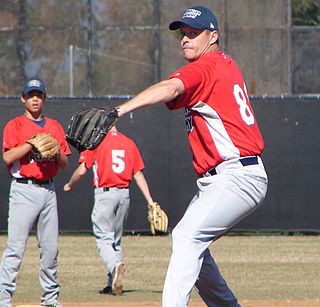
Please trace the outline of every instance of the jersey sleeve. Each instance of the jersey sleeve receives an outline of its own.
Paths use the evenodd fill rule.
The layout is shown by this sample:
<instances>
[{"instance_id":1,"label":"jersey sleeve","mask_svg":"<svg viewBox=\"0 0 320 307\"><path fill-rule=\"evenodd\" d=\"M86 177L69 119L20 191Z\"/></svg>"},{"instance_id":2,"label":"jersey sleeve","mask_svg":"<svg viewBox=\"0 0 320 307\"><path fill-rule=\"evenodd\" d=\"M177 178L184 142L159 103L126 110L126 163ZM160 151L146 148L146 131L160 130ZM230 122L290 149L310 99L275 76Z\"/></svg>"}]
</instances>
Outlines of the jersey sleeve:
<instances>
[{"instance_id":1,"label":"jersey sleeve","mask_svg":"<svg viewBox=\"0 0 320 307\"><path fill-rule=\"evenodd\" d=\"M94 160L94 155L96 150L92 151L88 150L83 150L80 155L78 160L79 164L81 163L85 163L86 168L89 169L93 166Z\"/></svg>"},{"instance_id":2,"label":"jersey sleeve","mask_svg":"<svg viewBox=\"0 0 320 307\"><path fill-rule=\"evenodd\" d=\"M166 103L166 105L170 110L179 109L185 107L190 107L198 102L198 98L202 90L201 86L205 79L205 72L198 66L194 65L190 64L185 66L178 70L174 74L170 75L168 79L177 78L183 82L185 91L174 100Z\"/></svg>"},{"instance_id":3,"label":"jersey sleeve","mask_svg":"<svg viewBox=\"0 0 320 307\"><path fill-rule=\"evenodd\" d=\"M67 142L65 138L65 132L61 125L57 122L56 121L57 125L58 135L56 136L57 138L57 140L60 145L60 150L63 154L67 155L67 156L71 154L71 152Z\"/></svg>"},{"instance_id":4,"label":"jersey sleeve","mask_svg":"<svg viewBox=\"0 0 320 307\"><path fill-rule=\"evenodd\" d=\"M4 126L3 137L2 152L4 152L16 147L20 144L19 137L19 133L20 129L18 129L16 121L12 120L11 121L7 123L5 127Z\"/></svg>"}]
</instances>

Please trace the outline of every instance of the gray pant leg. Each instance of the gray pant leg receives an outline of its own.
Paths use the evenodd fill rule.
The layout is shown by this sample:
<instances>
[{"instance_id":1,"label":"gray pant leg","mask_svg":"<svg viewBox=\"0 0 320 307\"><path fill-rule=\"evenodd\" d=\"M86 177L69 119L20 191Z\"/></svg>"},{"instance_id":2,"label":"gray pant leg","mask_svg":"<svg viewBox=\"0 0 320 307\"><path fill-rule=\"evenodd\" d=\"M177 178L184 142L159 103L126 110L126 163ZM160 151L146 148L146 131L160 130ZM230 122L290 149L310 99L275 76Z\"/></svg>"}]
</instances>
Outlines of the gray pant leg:
<instances>
[{"instance_id":1,"label":"gray pant leg","mask_svg":"<svg viewBox=\"0 0 320 307\"><path fill-rule=\"evenodd\" d=\"M57 302L60 290L60 287L57 280L58 252L58 222L57 201L54 186L53 184L48 187L46 201L45 205L39 216L37 228L38 239L40 251L40 266L39 279L43 292L41 298L41 304L53 304Z\"/></svg>"},{"instance_id":2,"label":"gray pant leg","mask_svg":"<svg viewBox=\"0 0 320 307\"><path fill-rule=\"evenodd\" d=\"M21 265L22 260L25 252L26 243L22 242L18 243L8 242L7 248L5 250L2 257L1 269L0 274L1 274L0 279L1 279L0 284L0 306L3 307L11 306L12 297L16 289L16 278Z\"/></svg>"},{"instance_id":3,"label":"gray pant leg","mask_svg":"<svg viewBox=\"0 0 320 307\"><path fill-rule=\"evenodd\" d=\"M39 205L34 202L34 192L30 185L20 184L12 181L9 199L8 230L8 239L7 246L3 254L0 269L0 307L11 306L11 300L16 288L16 278L22 262L29 234L36 219L39 213Z\"/></svg>"},{"instance_id":4,"label":"gray pant leg","mask_svg":"<svg viewBox=\"0 0 320 307\"><path fill-rule=\"evenodd\" d=\"M129 191L127 190L122 190L118 191L120 199L119 200L118 207L116 212L115 233L115 245L114 243L116 253L117 255L118 261L122 261L123 258L121 246L121 240L123 235L125 222L126 222L129 212L130 200L129 195Z\"/></svg>"},{"instance_id":5,"label":"gray pant leg","mask_svg":"<svg viewBox=\"0 0 320 307\"><path fill-rule=\"evenodd\" d=\"M121 241L124 224L128 214L130 201L128 189L112 189L112 190L105 192L99 190L95 190L95 203L91 217L93 226L93 230L100 255L109 273L112 274L116 263L122 260Z\"/></svg>"}]
</instances>

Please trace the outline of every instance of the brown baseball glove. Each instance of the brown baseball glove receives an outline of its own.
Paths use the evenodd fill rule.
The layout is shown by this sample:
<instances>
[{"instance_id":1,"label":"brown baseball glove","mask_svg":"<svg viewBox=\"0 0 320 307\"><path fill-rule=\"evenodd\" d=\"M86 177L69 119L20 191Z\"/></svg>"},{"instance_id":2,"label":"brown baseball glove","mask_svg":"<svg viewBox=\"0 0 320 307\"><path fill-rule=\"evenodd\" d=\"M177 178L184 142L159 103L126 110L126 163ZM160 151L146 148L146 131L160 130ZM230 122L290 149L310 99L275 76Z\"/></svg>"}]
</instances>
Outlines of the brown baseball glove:
<instances>
[{"instance_id":1,"label":"brown baseball glove","mask_svg":"<svg viewBox=\"0 0 320 307\"><path fill-rule=\"evenodd\" d=\"M168 219L167 215L163 209L161 208L159 204L155 202L155 203L149 205L148 214L148 220L150 223L150 230L153 235L167 233L168 229Z\"/></svg>"},{"instance_id":2,"label":"brown baseball glove","mask_svg":"<svg viewBox=\"0 0 320 307\"><path fill-rule=\"evenodd\" d=\"M48 159L53 157L57 155L60 149L60 147L56 139L50 135L46 133L39 133L32 137L26 142L33 146L33 148L36 152L40 154L42 159Z\"/></svg>"}]
</instances>

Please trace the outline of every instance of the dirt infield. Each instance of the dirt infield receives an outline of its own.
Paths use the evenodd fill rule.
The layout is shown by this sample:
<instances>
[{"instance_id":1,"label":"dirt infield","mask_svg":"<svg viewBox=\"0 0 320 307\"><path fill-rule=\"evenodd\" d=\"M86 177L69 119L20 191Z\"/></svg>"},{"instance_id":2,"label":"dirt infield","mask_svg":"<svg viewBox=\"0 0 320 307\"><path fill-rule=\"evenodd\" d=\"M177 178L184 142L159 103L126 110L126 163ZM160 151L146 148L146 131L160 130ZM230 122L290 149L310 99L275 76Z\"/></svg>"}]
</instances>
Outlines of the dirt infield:
<instances>
[{"instance_id":1,"label":"dirt infield","mask_svg":"<svg viewBox=\"0 0 320 307\"><path fill-rule=\"evenodd\" d=\"M320 307L320 301L294 301L288 300L284 301L278 300L244 300L240 301L241 307L303 307ZM64 307L161 307L161 303L157 302L102 302L104 303L98 302L78 302L66 303L62 302ZM191 302L188 307L205 307L206 305L201 302ZM37 307L40 305L29 305L23 304L25 305L16 305L16 307Z\"/></svg>"}]
</instances>

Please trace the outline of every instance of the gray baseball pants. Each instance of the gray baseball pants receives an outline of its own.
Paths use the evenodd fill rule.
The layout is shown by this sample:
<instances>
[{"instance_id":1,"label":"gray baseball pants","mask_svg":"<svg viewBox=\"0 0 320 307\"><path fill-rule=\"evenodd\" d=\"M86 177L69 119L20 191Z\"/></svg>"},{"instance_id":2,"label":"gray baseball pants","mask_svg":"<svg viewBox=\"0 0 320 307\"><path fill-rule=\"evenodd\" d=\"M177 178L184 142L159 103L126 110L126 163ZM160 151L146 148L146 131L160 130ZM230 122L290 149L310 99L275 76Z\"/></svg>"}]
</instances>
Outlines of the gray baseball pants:
<instances>
[{"instance_id":1,"label":"gray baseball pants","mask_svg":"<svg viewBox=\"0 0 320 307\"><path fill-rule=\"evenodd\" d=\"M109 191L104 191L103 188L96 188L94 192L95 201L91 217L92 220L93 230L96 240L97 247L100 255L108 271L108 285L111 286L112 280L112 273L116 264L122 260L123 256L121 246L121 239L123 234L125 221L126 221L129 211L130 201L129 189L109 188Z\"/></svg>"},{"instance_id":2,"label":"gray baseball pants","mask_svg":"<svg viewBox=\"0 0 320 307\"><path fill-rule=\"evenodd\" d=\"M7 246L3 254L0 269L0 307L12 307L12 297L16 289L16 278L22 262L25 251L28 238L34 224L38 219L37 226L37 237L40 250L40 266L39 279L43 292L41 298L41 304L48 305L56 303L60 289L57 279L58 234L58 223L57 202L55 188L53 182L43 186L32 184L17 183L14 179L11 184L9 198L8 235Z\"/></svg>"}]
</instances>

